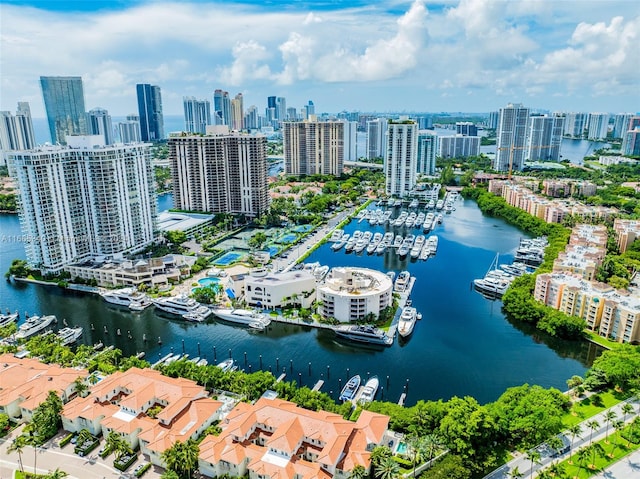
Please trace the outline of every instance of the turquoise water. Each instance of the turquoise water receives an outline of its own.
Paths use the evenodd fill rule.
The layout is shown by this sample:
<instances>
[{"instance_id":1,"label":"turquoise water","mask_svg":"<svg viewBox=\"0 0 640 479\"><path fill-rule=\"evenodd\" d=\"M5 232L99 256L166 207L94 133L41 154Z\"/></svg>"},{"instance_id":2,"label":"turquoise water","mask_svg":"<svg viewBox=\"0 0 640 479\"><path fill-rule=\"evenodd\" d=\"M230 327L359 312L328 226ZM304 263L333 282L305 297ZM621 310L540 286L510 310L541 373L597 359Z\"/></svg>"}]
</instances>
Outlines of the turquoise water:
<instances>
[{"instance_id":1,"label":"turquoise water","mask_svg":"<svg viewBox=\"0 0 640 479\"><path fill-rule=\"evenodd\" d=\"M218 278L214 277L208 277L197 280L199 284L203 286L209 286L213 284L217 284L221 281Z\"/></svg>"},{"instance_id":2,"label":"turquoise water","mask_svg":"<svg viewBox=\"0 0 640 479\"><path fill-rule=\"evenodd\" d=\"M306 224L308 225L300 225L294 228L293 230L296 232L300 232L302 233L310 231L313 229L313 225Z\"/></svg>"},{"instance_id":3,"label":"turquoise water","mask_svg":"<svg viewBox=\"0 0 640 479\"><path fill-rule=\"evenodd\" d=\"M221 257L214 261L214 265L223 266L227 266L239 260L244 254L234 251L230 251L225 254Z\"/></svg>"},{"instance_id":4,"label":"turquoise water","mask_svg":"<svg viewBox=\"0 0 640 479\"><path fill-rule=\"evenodd\" d=\"M280 247L273 245L268 246L265 251L267 251L272 257L274 256L280 252Z\"/></svg>"},{"instance_id":5,"label":"turquoise water","mask_svg":"<svg viewBox=\"0 0 640 479\"><path fill-rule=\"evenodd\" d=\"M289 234L284 235L277 239L276 242L282 244L290 244L295 242L297 238L297 235L293 233L289 233Z\"/></svg>"},{"instance_id":6,"label":"turquoise water","mask_svg":"<svg viewBox=\"0 0 640 479\"><path fill-rule=\"evenodd\" d=\"M406 454L407 450L407 446L406 443L402 442L399 442L395 452L398 454Z\"/></svg>"}]
</instances>

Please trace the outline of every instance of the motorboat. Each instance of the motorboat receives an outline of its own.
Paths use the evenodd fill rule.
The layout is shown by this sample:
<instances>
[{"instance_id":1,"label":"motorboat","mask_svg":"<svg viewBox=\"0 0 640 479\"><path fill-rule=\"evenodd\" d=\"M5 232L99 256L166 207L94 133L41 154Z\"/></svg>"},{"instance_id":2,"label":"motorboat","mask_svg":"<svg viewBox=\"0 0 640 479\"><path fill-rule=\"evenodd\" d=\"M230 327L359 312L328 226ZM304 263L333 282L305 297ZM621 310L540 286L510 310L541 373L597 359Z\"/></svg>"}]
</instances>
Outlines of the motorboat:
<instances>
[{"instance_id":1,"label":"motorboat","mask_svg":"<svg viewBox=\"0 0 640 479\"><path fill-rule=\"evenodd\" d=\"M58 338L60 339L63 346L67 346L72 344L76 342L82 335L83 331L83 327L76 327L74 328L66 327L59 330L57 334Z\"/></svg>"},{"instance_id":2,"label":"motorboat","mask_svg":"<svg viewBox=\"0 0 640 479\"><path fill-rule=\"evenodd\" d=\"M417 309L411 306L403 307L399 321L397 330L399 335L406 338L411 334L414 328L417 317Z\"/></svg>"},{"instance_id":3,"label":"motorboat","mask_svg":"<svg viewBox=\"0 0 640 479\"><path fill-rule=\"evenodd\" d=\"M356 243L353 249L356 253L360 253L365 249L368 244L368 240L365 240L364 237L356 241Z\"/></svg>"},{"instance_id":4,"label":"motorboat","mask_svg":"<svg viewBox=\"0 0 640 479\"><path fill-rule=\"evenodd\" d=\"M196 366L207 366L208 364L208 360L205 358L201 358L196 364Z\"/></svg>"},{"instance_id":5,"label":"motorboat","mask_svg":"<svg viewBox=\"0 0 640 479\"><path fill-rule=\"evenodd\" d=\"M341 240L343 235L343 230L339 229L337 229L333 231L330 237L329 241L336 242Z\"/></svg>"},{"instance_id":6,"label":"motorboat","mask_svg":"<svg viewBox=\"0 0 640 479\"><path fill-rule=\"evenodd\" d=\"M499 279L492 277L487 277L480 279L474 279L473 282L475 289L482 293L486 293L497 296L502 296L506 291L511 283L508 281L503 279Z\"/></svg>"},{"instance_id":7,"label":"motorboat","mask_svg":"<svg viewBox=\"0 0 640 479\"><path fill-rule=\"evenodd\" d=\"M206 319L211 314L211 310L207 307L199 303L185 295L179 295L181 296L161 297L153 300L153 303L159 310L182 317L186 314L191 313L196 313Z\"/></svg>"},{"instance_id":8,"label":"motorboat","mask_svg":"<svg viewBox=\"0 0 640 479\"><path fill-rule=\"evenodd\" d=\"M190 312L182 315L182 318L186 320L186 321L195 322L201 322L205 321L206 317L201 314L197 312Z\"/></svg>"},{"instance_id":9,"label":"motorboat","mask_svg":"<svg viewBox=\"0 0 640 479\"><path fill-rule=\"evenodd\" d=\"M364 404L372 402L376 396L379 385L379 381L377 376L373 376L366 382L358 399L359 404Z\"/></svg>"},{"instance_id":10,"label":"motorboat","mask_svg":"<svg viewBox=\"0 0 640 479\"><path fill-rule=\"evenodd\" d=\"M148 307L152 304L150 300L149 300L145 302L137 301L132 301L128 306L131 311L139 312L142 311Z\"/></svg>"},{"instance_id":11,"label":"motorboat","mask_svg":"<svg viewBox=\"0 0 640 479\"><path fill-rule=\"evenodd\" d=\"M438 224L441 224L443 220L443 216L442 214L438 214L436 218Z\"/></svg>"},{"instance_id":12,"label":"motorboat","mask_svg":"<svg viewBox=\"0 0 640 479\"><path fill-rule=\"evenodd\" d=\"M338 327L335 331L337 336L353 341L378 345L389 346L393 343L393 338L389 337L385 331L371 326L363 325L353 325L347 326Z\"/></svg>"},{"instance_id":13,"label":"motorboat","mask_svg":"<svg viewBox=\"0 0 640 479\"><path fill-rule=\"evenodd\" d=\"M442 210L444 206L444 201L443 199L439 199L436 203L435 208L438 210Z\"/></svg>"},{"instance_id":14,"label":"motorboat","mask_svg":"<svg viewBox=\"0 0 640 479\"><path fill-rule=\"evenodd\" d=\"M45 316L34 316L27 318L26 322L21 325L16 334L16 339L26 339L30 337L46 330L52 325L58 321L55 315L47 315Z\"/></svg>"},{"instance_id":15,"label":"motorboat","mask_svg":"<svg viewBox=\"0 0 640 479\"><path fill-rule=\"evenodd\" d=\"M439 240L438 236L436 235L431 235L427 240L426 245L428 246L430 254L435 255L437 251Z\"/></svg>"},{"instance_id":16,"label":"motorboat","mask_svg":"<svg viewBox=\"0 0 640 479\"><path fill-rule=\"evenodd\" d=\"M234 360L230 358L217 364L216 366L221 369L222 369L223 372L227 372L231 371L235 369L235 362Z\"/></svg>"},{"instance_id":17,"label":"motorboat","mask_svg":"<svg viewBox=\"0 0 640 479\"><path fill-rule=\"evenodd\" d=\"M402 271L398 276L394 284L394 291L399 292L401 292L406 291L405 290L408 285L410 278L410 273L407 271Z\"/></svg>"},{"instance_id":18,"label":"motorboat","mask_svg":"<svg viewBox=\"0 0 640 479\"><path fill-rule=\"evenodd\" d=\"M380 241L376 247L375 252L377 254L383 254L386 250L388 246L384 241Z\"/></svg>"},{"instance_id":19,"label":"motorboat","mask_svg":"<svg viewBox=\"0 0 640 479\"><path fill-rule=\"evenodd\" d=\"M351 252L354 248L357 240L353 237L352 237L346 242L345 247L345 251L347 252Z\"/></svg>"},{"instance_id":20,"label":"motorboat","mask_svg":"<svg viewBox=\"0 0 640 479\"><path fill-rule=\"evenodd\" d=\"M417 208L419 204L419 203L418 199L414 199L410 202L409 207L410 208Z\"/></svg>"},{"instance_id":21,"label":"motorboat","mask_svg":"<svg viewBox=\"0 0 640 479\"><path fill-rule=\"evenodd\" d=\"M251 310L241 309L214 308L212 313L216 316L224 320L249 326L253 323L260 322L263 326L263 328L267 326L271 323L271 319L266 314Z\"/></svg>"},{"instance_id":22,"label":"motorboat","mask_svg":"<svg viewBox=\"0 0 640 479\"><path fill-rule=\"evenodd\" d=\"M128 308L133 301L142 305L148 306L152 303L145 294L132 287L126 288L104 291L99 293L100 295L107 303Z\"/></svg>"},{"instance_id":23,"label":"motorboat","mask_svg":"<svg viewBox=\"0 0 640 479\"><path fill-rule=\"evenodd\" d=\"M345 401L349 401L353 400L360 386L361 382L361 378L358 374L349 379L343 388L339 397L339 400Z\"/></svg>"},{"instance_id":24,"label":"motorboat","mask_svg":"<svg viewBox=\"0 0 640 479\"><path fill-rule=\"evenodd\" d=\"M316 280L321 281L327 274L329 270L329 266L327 265L323 265L318 267L314 270L313 274Z\"/></svg>"},{"instance_id":25,"label":"motorboat","mask_svg":"<svg viewBox=\"0 0 640 479\"><path fill-rule=\"evenodd\" d=\"M332 244L331 249L334 251L338 251L347 244L347 242L350 236L349 234L344 234L340 239Z\"/></svg>"},{"instance_id":26,"label":"motorboat","mask_svg":"<svg viewBox=\"0 0 640 479\"><path fill-rule=\"evenodd\" d=\"M0 328L5 327L17 321L19 315L17 312L12 314L10 313L4 314L0 314Z\"/></svg>"},{"instance_id":27,"label":"motorboat","mask_svg":"<svg viewBox=\"0 0 640 479\"><path fill-rule=\"evenodd\" d=\"M398 248L401 246L403 241L403 237L400 235L396 235L394 239L393 246L393 247Z\"/></svg>"}]
</instances>

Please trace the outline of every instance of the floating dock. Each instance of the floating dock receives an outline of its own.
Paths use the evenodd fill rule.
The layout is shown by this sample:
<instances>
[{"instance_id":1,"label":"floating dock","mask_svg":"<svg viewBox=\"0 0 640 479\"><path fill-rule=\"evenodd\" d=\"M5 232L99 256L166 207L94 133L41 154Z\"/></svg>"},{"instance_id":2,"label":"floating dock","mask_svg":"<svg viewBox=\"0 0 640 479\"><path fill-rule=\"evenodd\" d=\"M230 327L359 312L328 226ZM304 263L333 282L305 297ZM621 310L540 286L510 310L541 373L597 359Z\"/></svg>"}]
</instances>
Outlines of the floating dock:
<instances>
[{"instance_id":1,"label":"floating dock","mask_svg":"<svg viewBox=\"0 0 640 479\"><path fill-rule=\"evenodd\" d=\"M320 391L320 390L324 384L324 380L319 380L314 386L312 390L315 391Z\"/></svg>"}]
</instances>

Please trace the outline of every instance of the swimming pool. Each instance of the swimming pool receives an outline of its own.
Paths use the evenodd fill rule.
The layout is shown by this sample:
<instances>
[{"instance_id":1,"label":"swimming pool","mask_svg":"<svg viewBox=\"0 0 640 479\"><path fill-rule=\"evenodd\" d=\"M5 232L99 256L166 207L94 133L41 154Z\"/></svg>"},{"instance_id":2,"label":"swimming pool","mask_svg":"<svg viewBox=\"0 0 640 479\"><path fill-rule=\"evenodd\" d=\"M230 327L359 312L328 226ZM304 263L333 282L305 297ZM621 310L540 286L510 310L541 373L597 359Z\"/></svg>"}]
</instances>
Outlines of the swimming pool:
<instances>
[{"instance_id":1,"label":"swimming pool","mask_svg":"<svg viewBox=\"0 0 640 479\"><path fill-rule=\"evenodd\" d=\"M294 233L289 233L285 235L284 235L276 240L277 243L284 244L290 244L295 242L298 236Z\"/></svg>"},{"instance_id":2,"label":"swimming pool","mask_svg":"<svg viewBox=\"0 0 640 479\"><path fill-rule=\"evenodd\" d=\"M243 253L240 253L235 251L231 251L226 253L221 257L214 261L214 265L222 266L226 266L236 262L243 257Z\"/></svg>"},{"instance_id":3,"label":"swimming pool","mask_svg":"<svg viewBox=\"0 0 640 479\"><path fill-rule=\"evenodd\" d=\"M272 257L279 253L281 248L275 245L271 245L267 247L265 251L267 251L270 255Z\"/></svg>"},{"instance_id":4,"label":"swimming pool","mask_svg":"<svg viewBox=\"0 0 640 479\"><path fill-rule=\"evenodd\" d=\"M403 455L407 453L407 444L404 442L399 442L397 446L395 451L397 454L401 454Z\"/></svg>"},{"instance_id":5,"label":"swimming pool","mask_svg":"<svg viewBox=\"0 0 640 479\"><path fill-rule=\"evenodd\" d=\"M313 225L306 224L308 225L300 225L294 228L294 231L299 232L307 232L313 229Z\"/></svg>"},{"instance_id":6,"label":"swimming pool","mask_svg":"<svg viewBox=\"0 0 640 479\"><path fill-rule=\"evenodd\" d=\"M219 278L213 277L208 277L198 280L198 283L202 286L211 286L220 282Z\"/></svg>"}]
</instances>

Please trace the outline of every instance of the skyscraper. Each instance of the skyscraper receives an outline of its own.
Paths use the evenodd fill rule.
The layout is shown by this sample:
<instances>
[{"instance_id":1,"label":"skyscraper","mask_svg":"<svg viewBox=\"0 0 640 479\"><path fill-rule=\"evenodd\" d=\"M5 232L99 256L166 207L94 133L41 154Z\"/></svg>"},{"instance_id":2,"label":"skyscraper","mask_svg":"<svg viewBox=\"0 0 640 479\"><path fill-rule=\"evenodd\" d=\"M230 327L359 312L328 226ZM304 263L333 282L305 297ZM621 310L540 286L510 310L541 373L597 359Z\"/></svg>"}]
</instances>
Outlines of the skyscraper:
<instances>
[{"instance_id":1,"label":"skyscraper","mask_svg":"<svg viewBox=\"0 0 640 479\"><path fill-rule=\"evenodd\" d=\"M25 237L38 239L24 243L29 263L44 272L59 272L67 265L84 261L99 256L117 256L142 249L153 241L156 212L154 179L149 144L105 146L101 136L68 136L68 146L51 145L9 154L15 167L22 207L20 211L22 230Z\"/></svg>"},{"instance_id":2,"label":"skyscraper","mask_svg":"<svg viewBox=\"0 0 640 479\"><path fill-rule=\"evenodd\" d=\"M244 125L247 130L254 130L258 128L259 121L258 118L258 111L256 106L252 104L247 110L244 117Z\"/></svg>"},{"instance_id":3,"label":"skyscraper","mask_svg":"<svg viewBox=\"0 0 640 479\"><path fill-rule=\"evenodd\" d=\"M628 131L629 121L634 115L631 113L620 113L615 115L614 119L614 123L612 135L613 138L623 138L625 133Z\"/></svg>"},{"instance_id":4,"label":"skyscraper","mask_svg":"<svg viewBox=\"0 0 640 479\"><path fill-rule=\"evenodd\" d=\"M30 106L28 102L18 102L18 105L16 113L16 128L17 132L19 149L26 150L34 148L36 144L32 118L30 110Z\"/></svg>"},{"instance_id":5,"label":"skyscraper","mask_svg":"<svg viewBox=\"0 0 640 479\"><path fill-rule=\"evenodd\" d=\"M565 116L565 121L564 134L576 138L581 138L584 136L584 132L586 125L587 117L587 113L567 113Z\"/></svg>"},{"instance_id":6,"label":"skyscraper","mask_svg":"<svg viewBox=\"0 0 640 479\"><path fill-rule=\"evenodd\" d=\"M277 97L276 100L276 119L280 122L281 122L287 119L287 115L286 98L282 97Z\"/></svg>"},{"instance_id":7,"label":"skyscraper","mask_svg":"<svg viewBox=\"0 0 640 479\"><path fill-rule=\"evenodd\" d=\"M428 130L420 130L418 133L418 143L417 166L417 173L428 175L435 175L435 170L436 158L438 150L438 137L436 133Z\"/></svg>"},{"instance_id":8,"label":"skyscraper","mask_svg":"<svg viewBox=\"0 0 640 479\"><path fill-rule=\"evenodd\" d=\"M224 125L231 126L231 122L230 118L231 114L231 104L230 100L229 93L220 89L216 89L214 93L214 125Z\"/></svg>"},{"instance_id":9,"label":"skyscraper","mask_svg":"<svg viewBox=\"0 0 640 479\"><path fill-rule=\"evenodd\" d=\"M474 123L470 122L456 122L456 134L467 136L478 136L478 128Z\"/></svg>"},{"instance_id":10,"label":"skyscraper","mask_svg":"<svg viewBox=\"0 0 640 479\"><path fill-rule=\"evenodd\" d=\"M139 121L133 120L128 120L118 123L118 129L120 138L120 142L125 143L131 143L140 142L141 140L140 124Z\"/></svg>"},{"instance_id":11,"label":"skyscraper","mask_svg":"<svg viewBox=\"0 0 640 479\"><path fill-rule=\"evenodd\" d=\"M103 137L106 145L110 145L114 143L113 136L113 130L111 116L109 115L107 110L100 108L94 108L88 112L88 117L90 133L92 135L99 135Z\"/></svg>"},{"instance_id":12,"label":"skyscraper","mask_svg":"<svg viewBox=\"0 0 640 479\"><path fill-rule=\"evenodd\" d=\"M239 131L243 130L244 126L244 116L243 101L243 97L242 93L238 93L231 101L231 129L234 130Z\"/></svg>"},{"instance_id":13,"label":"skyscraper","mask_svg":"<svg viewBox=\"0 0 640 479\"><path fill-rule=\"evenodd\" d=\"M11 151L31 149L35 147L35 141L33 125L30 113L29 103L25 102L19 102L17 111L15 117L8 111L0 111L0 165L7 165L7 153Z\"/></svg>"},{"instance_id":14,"label":"skyscraper","mask_svg":"<svg viewBox=\"0 0 640 479\"><path fill-rule=\"evenodd\" d=\"M313 121L305 121L301 122L283 122L283 144L285 164L285 173L293 175L327 174L338 176L343 173L344 151L344 122L330 121L323 122Z\"/></svg>"},{"instance_id":15,"label":"skyscraper","mask_svg":"<svg viewBox=\"0 0 640 479\"><path fill-rule=\"evenodd\" d=\"M532 115L529 120L529 131L527 137L527 145L525 159L531 161L559 161L560 157L562 138L564 127L565 117L557 115L552 116L544 115Z\"/></svg>"},{"instance_id":16,"label":"skyscraper","mask_svg":"<svg viewBox=\"0 0 640 479\"><path fill-rule=\"evenodd\" d=\"M622 146L622 154L629 156L640 156L640 127L635 127L635 129L627 131L624 136Z\"/></svg>"},{"instance_id":17,"label":"skyscraper","mask_svg":"<svg viewBox=\"0 0 640 479\"><path fill-rule=\"evenodd\" d=\"M195 97L191 96L183 98L185 126L187 132L205 134L206 132L206 127L211 124L211 106L209 100L197 100Z\"/></svg>"},{"instance_id":18,"label":"skyscraper","mask_svg":"<svg viewBox=\"0 0 640 479\"><path fill-rule=\"evenodd\" d=\"M161 91L160 87L148 84L136 84L137 94L138 108L140 119L141 137L143 141L147 142L160 140L164 138L164 123L162 106Z\"/></svg>"},{"instance_id":19,"label":"skyscraper","mask_svg":"<svg viewBox=\"0 0 640 479\"><path fill-rule=\"evenodd\" d=\"M343 148L344 154L344 161L357 161L358 157L357 152L357 121L345 121L341 120L344 124L344 144Z\"/></svg>"},{"instance_id":20,"label":"skyscraper","mask_svg":"<svg viewBox=\"0 0 640 479\"><path fill-rule=\"evenodd\" d=\"M386 140L386 152L384 160L384 169L386 181L386 193L391 196L403 197L414 189L416 183L418 142L418 127L415 121L401 117L399 120L389 120Z\"/></svg>"},{"instance_id":21,"label":"skyscraper","mask_svg":"<svg viewBox=\"0 0 640 479\"><path fill-rule=\"evenodd\" d=\"M499 122L499 118L500 114L499 111L493 111L488 114L490 115L489 116L487 122L487 128L492 129L497 129Z\"/></svg>"},{"instance_id":22,"label":"skyscraper","mask_svg":"<svg viewBox=\"0 0 640 479\"><path fill-rule=\"evenodd\" d=\"M608 113L589 113L588 118L588 122L587 131L588 129L587 138L590 139L597 140L606 138L608 133L608 127L610 116Z\"/></svg>"},{"instance_id":23,"label":"skyscraper","mask_svg":"<svg viewBox=\"0 0 640 479\"><path fill-rule=\"evenodd\" d=\"M235 132L229 133L226 128L224 133L214 134L210 133L204 136L182 136L170 137L168 143L174 189L174 205L179 209L217 213L227 213L242 214L252 217L260 216L267 211L269 202L267 176L266 139L263 135L252 135Z\"/></svg>"},{"instance_id":24,"label":"skyscraper","mask_svg":"<svg viewBox=\"0 0 640 479\"><path fill-rule=\"evenodd\" d=\"M498 171L519 171L523 169L524 164L529 113L529 109L520 104L510 104L500 109L499 122L496 134L497 138L497 143L496 154L494 164L494 169Z\"/></svg>"},{"instance_id":25,"label":"skyscraper","mask_svg":"<svg viewBox=\"0 0 640 479\"><path fill-rule=\"evenodd\" d=\"M366 122L366 129L367 133L366 144L366 158L368 159L383 158L386 150L386 135L388 126L386 118L378 118Z\"/></svg>"},{"instance_id":26,"label":"skyscraper","mask_svg":"<svg viewBox=\"0 0 640 479\"><path fill-rule=\"evenodd\" d=\"M303 106L302 110L302 114L303 120L305 120L310 119L311 115L315 115L315 107L313 101L309 100L307 104Z\"/></svg>"},{"instance_id":27,"label":"skyscraper","mask_svg":"<svg viewBox=\"0 0 640 479\"><path fill-rule=\"evenodd\" d=\"M480 137L476 136L470 136L459 134L449 136L442 136L438 138L439 148L439 156L443 158L465 158L471 156L478 156L480 152Z\"/></svg>"},{"instance_id":28,"label":"skyscraper","mask_svg":"<svg viewBox=\"0 0 640 479\"><path fill-rule=\"evenodd\" d=\"M67 135L86 135L88 130L82 81L81 77L61 77L41 76L40 80L52 143L65 144Z\"/></svg>"}]
</instances>

